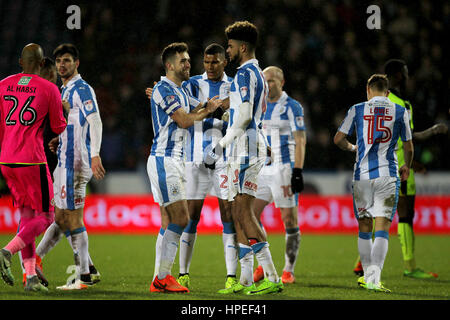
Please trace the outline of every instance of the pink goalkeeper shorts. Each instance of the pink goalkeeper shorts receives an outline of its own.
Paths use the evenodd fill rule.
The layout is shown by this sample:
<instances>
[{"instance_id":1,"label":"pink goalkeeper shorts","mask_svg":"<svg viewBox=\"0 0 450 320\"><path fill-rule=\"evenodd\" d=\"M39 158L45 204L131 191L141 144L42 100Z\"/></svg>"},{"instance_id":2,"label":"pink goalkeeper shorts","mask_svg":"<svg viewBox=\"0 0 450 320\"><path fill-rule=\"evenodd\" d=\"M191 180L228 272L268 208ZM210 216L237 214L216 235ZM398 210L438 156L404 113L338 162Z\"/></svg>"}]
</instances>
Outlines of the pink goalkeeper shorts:
<instances>
[{"instance_id":1,"label":"pink goalkeeper shorts","mask_svg":"<svg viewBox=\"0 0 450 320\"><path fill-rule=\"evenodd\" d=\"M1 164L1 171L12 195L15 207L30 207L37 212L54 212L53 198L54 198L53 188L51 176L47 164L43 164L23 166L13 164L9 165Z\"/></svg>"}]
</instances>

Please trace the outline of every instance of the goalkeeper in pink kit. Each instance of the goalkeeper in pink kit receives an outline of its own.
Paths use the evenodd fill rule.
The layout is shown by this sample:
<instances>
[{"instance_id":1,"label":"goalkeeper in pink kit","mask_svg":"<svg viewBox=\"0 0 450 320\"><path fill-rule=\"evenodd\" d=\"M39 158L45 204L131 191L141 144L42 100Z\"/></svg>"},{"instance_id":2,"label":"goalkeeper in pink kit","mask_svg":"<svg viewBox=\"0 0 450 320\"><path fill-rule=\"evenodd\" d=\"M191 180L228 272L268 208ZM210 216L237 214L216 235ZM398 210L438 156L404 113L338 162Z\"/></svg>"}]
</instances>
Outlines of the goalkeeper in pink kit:
<instances>
[{"instance_id":1,"label":"goalkeeper in pink kit","mask_svg":"<svg viewBox=\"0 0 450 320\"><path fill-rule=\"evenodd\" d=\"M36 44L29 44L23 48L19 63L23 69L22 73L12 75L0 81L0 167L11 193L15 207L20 209L20 228L17 234L0 252L0 272L4 281L10 285L14 285L14 278L11 271L11 259L14 254L21 252L27 276L25 291L47 291L48 289L41 284L35 272L35 239L54 221L53 188L51 176L48 167L43 145L43 131L47 120L53 132L59 134L65 130L67 124L64 117L60 93L56 85L40 77L39 73L44 59L42 48Z\"/></svg>"}]
</instances>

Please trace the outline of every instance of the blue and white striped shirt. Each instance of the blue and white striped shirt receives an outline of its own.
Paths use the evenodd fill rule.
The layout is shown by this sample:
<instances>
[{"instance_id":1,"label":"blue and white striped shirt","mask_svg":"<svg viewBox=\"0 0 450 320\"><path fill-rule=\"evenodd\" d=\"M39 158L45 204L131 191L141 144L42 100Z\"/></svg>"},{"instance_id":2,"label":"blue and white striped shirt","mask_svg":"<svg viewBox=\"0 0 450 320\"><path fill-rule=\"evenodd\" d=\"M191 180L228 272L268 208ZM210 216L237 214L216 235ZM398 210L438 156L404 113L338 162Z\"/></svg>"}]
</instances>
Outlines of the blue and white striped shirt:
<instances>
[{"instance_id":1,"label":"blue and white striped shirt","mask_svg":"<svg viewBox=\"0 0 450 320\"><path fill-rule=\"evenodd\" d=\"M226 133L228 122L213 118L207 118L202 121L196 121L192 127L188 128L190 138L186 143L186 161L198 163L202 163L206 149L210 144L215 145ZM204 74L195 76L184 82L183 82L182 86L187 89L190 94L204 103L209 99L215 96L219 96L219 99L223 100L229 97L230 86L233 79L224 73L222 79L219 81L208 80L206 72ZM217 162L220 163L226 160L225 156L226 152L223 152L223 157Z\"/></svg>"},{"instance_id":2,"label":"blue and white striped shirt","mask_svg":"<svg viewBox=\"0 0 450 320\"><path fill-rule=\"evenodd\" d=\"M187 114L191 109L196 107L200 102L189 94L186 89L177 85L166 77L161 77L161 80L157 83L153 89L151 100L151 112L154 135L153 142L151 148L150 155L157 156L178 158L184 160L184 145L187 135L187 130L179 127L175 121L171 117L176 110L183 108Z\"/></svg>"},{"instance_id":3,"label":"blue and white striped shirt","mask_svg":"<svg viewBox=\"0 0 450 320\"><path fill-rule=\"evenodd\" d=\"M251 158L258 156L259 149L261 142L260 126L267 108L268 85L256 59L252 59L247 61L239 67L231 85L230 92L230 110L229 129L233 124L239 115L239 106L245 102L249 102L253 107L251 120L246 129L246 134L242 136L230 145L235 149L232 151L234 157L242 157L246 158L245 163Z\"/></svg>"},{"instance_id":4,"label":"blue and white striped shirt","mask_svg":"<svg viewBox=\"0 0 450 320\"><path fill-rule=\"evenodd\" d=\"M386 97L377 96L366 102L357 104L349 109L346 116L338 130L350 136L355 129L356 134L358 150L354 167L354 180L366 180L373 179L384 176L398 177L398 168L396 150L397 142L400 136L402 141L412 140L412 136L409 124L409 116L406 109L392 102Z\"/></svg>"},{"instance_id":5,"label":"blue and white striped shirt","mask_svg":"<svg viewBox=\"0 0 450 320\"><path fill-rule=\"evenodd\" d=\"M78 74L71 79L66 85L62 87L62 91L61 95L63 100L67 100L70 105L70 110L67 121L67 127L59 137L59 144L57 152L58 162L58 167L71 168L76 168L78 169L91 167L91 159L89 125L86 118L91 114L99 111L95 93L92 87Z\"/></svg>"},{"instance_id":6,"label":"blue and white striped shirt","mask_svg":"<svg viewBox=\"0 0 450 320\"><path fill-rule=\"evenodd\" d=\"M271 151L274 157L273 163L291 163L292 167L295 160L295 141L293 135L293 131L305 131L304 117L303 108L299 102L288 96L286 92L283 91L281 97L275 102L267 104L267 108L262 123L264 133L271 148Z\"/></svg>"}]
</instances>

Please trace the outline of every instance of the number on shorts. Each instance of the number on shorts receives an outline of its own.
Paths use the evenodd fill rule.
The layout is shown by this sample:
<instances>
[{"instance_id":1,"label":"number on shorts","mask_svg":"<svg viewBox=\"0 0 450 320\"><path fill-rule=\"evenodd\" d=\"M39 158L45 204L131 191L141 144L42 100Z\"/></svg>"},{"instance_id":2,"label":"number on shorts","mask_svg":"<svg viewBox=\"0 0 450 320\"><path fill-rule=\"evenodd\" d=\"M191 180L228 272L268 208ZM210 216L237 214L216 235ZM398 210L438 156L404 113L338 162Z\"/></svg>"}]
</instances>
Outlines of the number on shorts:
<instances>
[{"instance_id":1,"label":"number on shorts","mask_svg":"<svg viewBox=\"0 0 450 320\"><path fill-rule=\"evenodd\" d=\"M220 188L227 189L227 185L228 177L227 175L221 175L221 178L223 178L223 180L221 184L220 183Z\"/></svg>"}]
</instances>

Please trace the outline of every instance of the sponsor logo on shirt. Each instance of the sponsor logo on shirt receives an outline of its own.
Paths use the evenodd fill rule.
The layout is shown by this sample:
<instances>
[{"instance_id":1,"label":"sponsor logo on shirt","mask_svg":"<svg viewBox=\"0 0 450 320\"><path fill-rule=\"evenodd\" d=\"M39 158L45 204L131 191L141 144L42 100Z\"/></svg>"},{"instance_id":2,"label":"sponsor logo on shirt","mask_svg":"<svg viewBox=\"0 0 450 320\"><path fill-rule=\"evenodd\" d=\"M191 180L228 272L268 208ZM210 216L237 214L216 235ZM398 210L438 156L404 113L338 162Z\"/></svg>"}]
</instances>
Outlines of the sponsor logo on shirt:
<instances>
[{"instance_id":1,"label":"sponsor logo on shirt","mask_svg":"<svg viewBox=\"0 0 450 320\"><path fill-rule=\"evenodd\" d=\"M22 76L17 84L19 85L23 85L24 86L28 85L30 81L33 78L29 76Z\"/></svg>"},{"instance_id":2,"label":"sponsor logo on shirt","mask_svg":"<svg viewBox=\"0 0 450 320\"><path fill-rule=\"evenodd\" d=\"M250 190L254 191L255 193L257 190L257 184L253 183L249 181L246 181L244 184L244 188Z\"/></svg>"}]
</instances>

